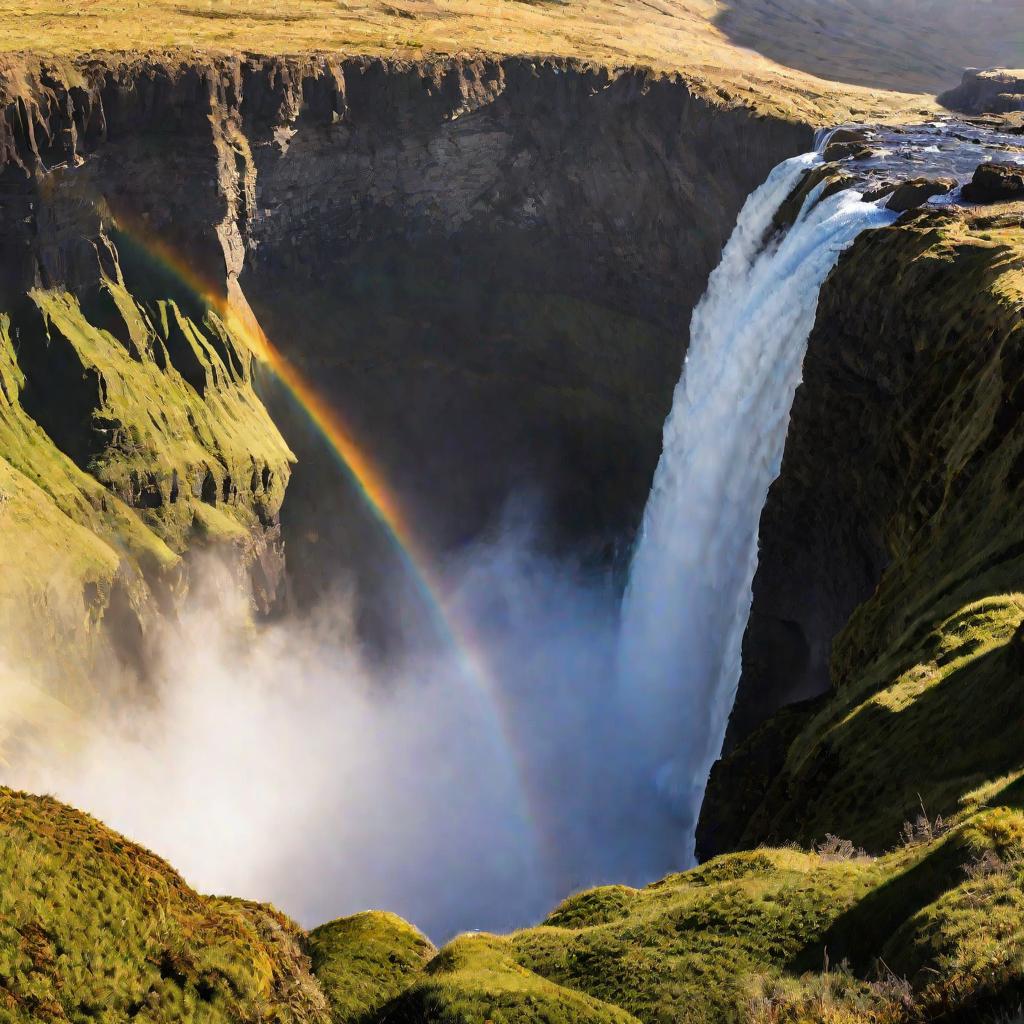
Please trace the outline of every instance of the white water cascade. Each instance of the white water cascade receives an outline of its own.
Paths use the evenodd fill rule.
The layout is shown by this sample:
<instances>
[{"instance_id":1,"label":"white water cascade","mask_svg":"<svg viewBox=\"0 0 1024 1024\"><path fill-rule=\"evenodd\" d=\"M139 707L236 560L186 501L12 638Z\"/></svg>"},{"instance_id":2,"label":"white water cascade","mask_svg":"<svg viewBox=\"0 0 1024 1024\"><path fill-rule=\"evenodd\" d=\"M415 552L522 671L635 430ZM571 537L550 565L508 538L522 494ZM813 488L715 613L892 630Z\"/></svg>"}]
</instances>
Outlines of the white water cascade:
<instances>
[{"instance_id":1,"label":"white water cascade","mask_svg":"<svg viewBox=\"0 0 1024 1024\"><path fill-rule=\"evenodd\" d=\"M648 817L640 826L653 831L656 849L646 870L652 874L693 863L694 829L710 767L720 751L740 675L741 642L750 610L760 516L771 484L779 473L792 405L822 283L842 252L862 230L891 222L896 216L848 190L819 201L822 185L809 196L793 226L781 237L764 246L773 218L806 169L822 159L815 152L781 163L749 198L692 319L689 350L664 430L663 449L647 504L624 599L619 652L619 690L623 719L640 754L636 807L649 806L652 786L669 802L670 814L660 805L661 825Z\"/></svg>"}]
</instances>

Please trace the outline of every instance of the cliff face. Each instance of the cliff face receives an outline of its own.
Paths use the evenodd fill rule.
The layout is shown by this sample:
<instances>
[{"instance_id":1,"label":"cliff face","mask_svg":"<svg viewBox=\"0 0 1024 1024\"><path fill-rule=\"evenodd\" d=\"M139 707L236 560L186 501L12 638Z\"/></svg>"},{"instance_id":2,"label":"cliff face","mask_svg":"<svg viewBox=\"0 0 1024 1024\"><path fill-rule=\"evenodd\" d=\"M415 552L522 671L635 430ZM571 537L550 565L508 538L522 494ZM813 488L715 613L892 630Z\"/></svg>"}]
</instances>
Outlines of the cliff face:
<instances>
[{"instance_id":1,"label":"cliff face","mask_svg":"<svg viewBox=\"0 0 1024 1024\"><path fill-rule=\"evenodd\" d=\"M761 529L762 552L733 738L746 737L714 770L703 816L700 841L704 854L779 837L806 842L832 831L874 848L885 848L903 821L921 808L948 817L978 788L1017 768L1021 703L1017 688L1020 556L1020 422L1022 290L1019 206L968 212L919 212L892 228L861 237L823 288L780 478L772 490ZM787 709L748 735L776 700L825 692L817 700ZM826 659L832 633L838 633L827 676Z\"/></svg>"},{"instance_id":2,"label":"cliff face","mask_svg":"<svg viewBox=\"0 0 1024 1024\"><path fill-rule=\"evenodd\" d=\"M280 569L275 532L291 456L252 389L250 358L220 311L220 298L241 285L269 335L352 425L431 540L442 546L463 542L493 520L512 491L546 494L555 542L581 543L602 558L638 518L659 448L660 430L681 361L688 317L744 198L780 158L809 147L811 129L696 95L682 79L597 70L570 61L476 60L401 63L362 59L102 59L7 63L2 72L0 308L9 312L18 410L40 431L48 450L120 500L165 568L205 533L251 538L266 604L272 602ZM283 522L298 576L310 594L331 581L323 566L360 560L359 503L302 415L268 378L264 397L300 459ZM102 592L118 574L150 579L139 557L107 556ZM60 485L36 468L34 481L52 496ZM87 514L61 510L96 535Z\"/></svg>"},{"instance_id":3,"label":"cliff face","mask_svg":"<svg viewBox=\"0 0 1024 1024\"><path fill-rule=\"evenodd\" d=\"M1005 114L1024 111L1024 72L997 68L985 70L970 69L964 72L959 86L940 95L940 101L951 109L971 114Z\"/></svg>"},{"instance_id":4,"label":"cliff face","mask_svg":"<svg viewBox=\"0 0 1024 1024\"><path fill-rule=\"evenodd\" d=\"M99 238L104 265L99 282L73 292L66 287L34 287L0 316L0 453L4 560L0 599L5 655L23 664L37 664L51 647L62 663L57 672L63 696L88 682L88 666L80 660L94 645L102 619L120 655L144 671L143 641L148 619L159 610L169 612L184 581L181 556L193 547L230 544L252 572L258 598L266 607L274 598L281 557L277 516L290 468L291 455L251 387L250 356L213 312L176 301L170 292L152 301L144 293L145 268L121 269L127 246Z\"/></svg>"},{"instance_id":5,"label":"cliff face","mask_svg":"<svg viewBox=\"0 0 1024 1024\"><path fill-rule=\"evenodd\" d=\"M237 251L231 227L234 196L224 148L210 119L210 83L187 69L89 65L46 68L36 63L8 63L2 71L3 116L0 120L0 298L4 384L0 415L0 458L5 476L4 654L16 665L40 663L40 631L52 632L59 692L66 697L96 685L90 662L112 641L118 655L144 674L146 632L154 615L169 613L188 582L181 556L206 545L228 548L252 576L257 602L266 609L276 600L283 568L278 516L293 457L252 387L252 353L196 282L205 276L224 282L226 255ZM182 233L199 240L178 271L167 256ZM164 217L179 227L158 240Z\"/></svg>"},{"instance_id":6,"label":"cliff face","mask_svg":"<svg viewBox=\"0 0 1024 1024\"><path fill-rule=\"evenodd\" d=\"M440 550L463 542L495 521L509 495L531 493L546 502L541 517L555 543L581 545L601 558L634 527L646 497L687 335L688 319L745 197L779 159L811 145L809 129L698 98L681 79L591 69L571 63L510 60L387 67L374 61L300 67L267 63L249 70L240 112L253 157L253 215L242 231L248 248L241 283L265 328L337 407L395 487L421 533ZM326 515L339 494L318 445L285 428L300 458L285 514L297 576L313 580L330 550L353 562L364 545L350 540L351 518ZM274 403L279 422L289 423L288 408ZM304 540L316 531L319 547L308 552Z\"/></svg>"}]
</instances>

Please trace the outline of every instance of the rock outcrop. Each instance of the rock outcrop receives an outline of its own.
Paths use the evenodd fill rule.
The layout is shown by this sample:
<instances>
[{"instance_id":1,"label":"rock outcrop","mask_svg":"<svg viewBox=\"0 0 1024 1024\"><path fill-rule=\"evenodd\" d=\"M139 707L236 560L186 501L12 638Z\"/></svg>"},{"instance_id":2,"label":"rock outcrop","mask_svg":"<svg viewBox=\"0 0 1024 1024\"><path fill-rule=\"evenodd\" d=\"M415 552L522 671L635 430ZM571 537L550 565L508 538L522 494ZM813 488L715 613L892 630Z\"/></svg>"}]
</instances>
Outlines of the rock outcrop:
<instances>
[{"instance_id":1,"label":"rock outcrop","mask_svg":"<svg viewBox=\"0 0 1024 1024\"><path fill-rule=\"evenodd\" d=\"M915 178L896 185L886 203L886 207L894 212L901 213L917 208L935 196L947 195L958 187L958 182L951 178L932 179L922 178Z\"/></svg>"},{"instance_id":2,"label":"rock outcrop","mask_svg":"<svg viewBox=\"0 0 1024 1024\"><path fill-rule=\"evenodd\" d=\"M963 187L961 194L966 201L977 203L992 203L1009 201L1024 198L1024 165L1013 163L988 163L979 165L970 182Z\"/></svg>"},{"instance_id":3,"label":"rock outcrop","mask_svg":"<svg viewBox=\"0 0 1024 1024\"><path fill-rule=\"evenodd\" d=\"M985 70L971 69L965 70L960 86L942 94L939 98L941 103L952 110L969 114L1002 114L1024 110L1024 71L994 68Z\"/></svg>"}]
</instances>

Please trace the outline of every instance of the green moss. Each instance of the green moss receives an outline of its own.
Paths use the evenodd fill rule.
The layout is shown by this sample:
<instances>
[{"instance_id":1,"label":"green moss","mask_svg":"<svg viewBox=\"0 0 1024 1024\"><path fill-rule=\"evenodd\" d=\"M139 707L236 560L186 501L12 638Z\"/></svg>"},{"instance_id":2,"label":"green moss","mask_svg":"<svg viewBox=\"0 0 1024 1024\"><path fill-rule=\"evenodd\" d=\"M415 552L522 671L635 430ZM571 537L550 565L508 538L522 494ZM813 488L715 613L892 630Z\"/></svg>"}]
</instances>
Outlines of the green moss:
<instances>
[{"instance_id":1,"label":"green moss","mask_svg":"<svg viewBox=\"0 0 1024 1024\"><path fill-rule=\"evenodd\" d=\"M385 1007L377 1019L398 1024L484 1024L636 1024L635 1019L621 1009L602 1002L584 993L552 982L524 967L515 954L511 940L483 934L462 936L450 943L427 967L423 975L409 988Z\"/></svg>"},{"instance_id":2,"label":"green moss","mask_svg":"<svg viewBox=\"0 0 1024 1024\"><path fill-rule=\"evenodd\" d=\"M366 912L324 924L309 934L309 945L313 970L331 1005L332 1019L336 1024L348 1024L367 1019L410 985L436 951L432 944L416 929L395 915L381 912Z\"/></svg>"},{"instance_id":3,"label":"green moss","mask_svg":"<svg viewBox=\"0 0 1024 1024\"><path fill-rule=\"evenodd\" d=\"M545 926L516 934L510 938L520 963L549 979L619 1006L645 1022L735 1020L743 999L744 978L757 970L781 969L807 945L819 938L843 910L850 906L882 876L882 869L870 860L828 862L817 856L793 850L762 850L715 859L694 872L673 876L636 893L625 914L587 926L559 927ZM572 902L586 906L585 895Z\"/></svg>"},{"instance_id":4,"label":"green moss","mask_svg":"<svg viewBox=\"0 0 1024 1024\"><path fill-rule=\"evenodd\" d=\"M619 885L611 885L578 893L565 900L549 915L544 924L552 927L569 928L579 928L606 923L620 919L628 914L640 895L637 889Z\"/></svg>"},{"instance_id":5,"label":"green moss","mask_svg":"<svg viewBox=\"0 0 1024 1024\"><path fill-rule=\"evenodd\" d=\"M545 990L536 989L538 975L561 990L547 1020L573 1020L563 992L585 993L603 1007L617 1007L644 1023L693 1022L907 1022L1016 1005L1022 957L1024 870L1017 852L1022 821L1020 811L998 808L976 813L959 827L930 840L917 841L876 859L765 849L727 855L641 890L607 886L569 898L543 925L505 937L463 937L443 949L412 987L373 1019L461 1021L534 1019L526 993L543 1002ZM981 849L1003 851L997 860L979 861Z\"/></svg>"},{"instance_id":6,"label":"green moss","mask_svg":"<svg viewBox=\"0 0 1024 1024\"><path fill-rule=\"evenodd\" d=\"M198 896L167 864L86 816L51 799L0 790L0 1022L120 1020L222 1022L250 1020L327 1024L327 1003L309 972L299 929L273 909L239 901Z\"/></svg>"},{"instance_id":7,"label":"green moss","mask_svg":"<svg viewBox=\"0 0 1024 1024\"><path fill-rule=\"evenodd\" d=\"M504 936L463 934L437 952L416 929L390 914L373 912L333 921L305 936L271 907L195 894L168 865L88 817L53 800L0 790L0 1021L56 1020L251 1021L387 1024L616 1024L826 1022L834 1024L905 1024L1016 1005L1024 964L1024 812L1004 805L972 812L953 830L875 858L767 848L727 855L639 890L613 885L574 895L540 926Z\"/></svg>"},{"instance_id":8,"label":"green moss","mask_svg":"<svg viewBox=\"0 0 1024 1024\"><path fill-rule=\"evenodd\" d=\"M63 694L90 686L81 658L94 641L97 614L101 614L115 584L123 589L130 603L141 604L147 590L142 574L160 575L172 572L179 559L142 521L137 513L72 461L25 411L20 401L26 378L15 353L15 340L10 317L0 313L0 527L4 540L4 571L0 575L0 621L6 622L5 653L14 663L37 663L40 650L52 650L56 663L48 665L54 686ZM31 635L17 627L31 624Z\"/></svg>"},{"instance_id":9,"label":"green moss","mask_svg":"<svg viewBox=\"0 0 1024 1024\"><path fill-rule=\"evenodd\" d=\"M877 853L893 843L903 821L919 815L922 803L930 816L957 817L970 808L967 796L1024 767L1019 748L1021 644L1016 634L1024 617L1024 598L1019 591L1024 559L1020 533L1024 502L1024 235L1016 219L927 211L859 239L822 291L820 322L842 333L850 366L881 360L890 390L875 443L891 462L877 471L894 481L892 510L883 526L891 561L873 596L857 609L833 645L833 691L795 721L766 788L742 791L734 821L724 784L748 778L742 763L757 752L747 745L718 770L711 818L724 817L719 833L738 846L792 839L806 845L834 831Z\"/></svg>"},{"instance_id":10,"label":"green moss","mask_svg":"<svg viewBox=\"0 0 1024 1024\"><path fill-rule=\"evenodd\" d=\"M126 503L136 508L147 526L175 551L183 551L190 541L197 508L203 503L217 508L223 515L207 522L235 521L220 531L229 537L239 530L249 533L259 522L273 519L280 507L289 470L290 452L253 390L249 376L250 356L240 344L234 346L216 313L207 312L205 328L194 323L173 300L161 300L149 312L136 304L134 313L123 314L134 303L122 277L105 279L102 286L124 316L127 337L118 337L88 321L77 298L65 292L37 291L30 296L44 318L47 347L53 352L60 341L70 352L55 352L53 359L74 358L82 374L93 374L97 385L90 423L83 428L94 437L83 467ZM84 429L73 423L72 432Z\"/></svg>"},{"instance_id":11,"label":"green moss","mask_svg":"<svg viewBox=\"0 0 1024 1024\"><path fill-rule=\"evenodd\" d=\"M15 311L0 314L0 520L4 536L4 571L0 576L0 620L9 626L4 649L9 659L48 674L61 697L81 699L95 684L88 671L104 612L114 595L143 622L155 588L166 594L179 590L180 554L197 545L230 544L246 559L256 537L276 522L293 457L252 387L249 350L199 297L122 239L129 252L127 277L111 242L101 283L77 296L61 290L33 290ZM19 649L19 625L32 624L32 641ZM40 665L39 653L49 648L58 664ZM50 634L53 644L39 644L40 632Z\"/></svg>"}]
</instances>

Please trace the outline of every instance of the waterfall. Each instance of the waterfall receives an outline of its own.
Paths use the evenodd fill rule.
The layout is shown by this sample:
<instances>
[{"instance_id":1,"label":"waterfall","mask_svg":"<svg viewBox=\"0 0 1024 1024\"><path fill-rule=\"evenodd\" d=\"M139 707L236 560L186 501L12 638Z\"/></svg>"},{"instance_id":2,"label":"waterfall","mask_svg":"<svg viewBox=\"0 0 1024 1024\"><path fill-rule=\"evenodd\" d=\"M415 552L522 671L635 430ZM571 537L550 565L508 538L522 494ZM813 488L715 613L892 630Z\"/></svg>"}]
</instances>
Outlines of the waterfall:
<instances>
[{"instance_id":1,"label":"waterfall","mask_svg":"<svg viewBox=\"0 0 1024 1024\"><path fill-rule=\"evenodd\" d=\"M770 486L780 469L789 418L822 283L842 253L862 230L891 222L895 216L850 189L820 201L822 185L813 191L790 230L764 245L775 214L808 168L822 159L815 152L781 163L747 201L705 293L693 314L688 352L663 434L663 449L648 500L624 598L619 649L619 693L624 724L640 754L636 787L648 790L654 785L669 804L671 822L662 826L661 864L650 863L648 871L687 866L693 861L694 829L710 767L720 753L741 670L741 643L751 605L760 515Z\"/></svg>"}]
</instances>

